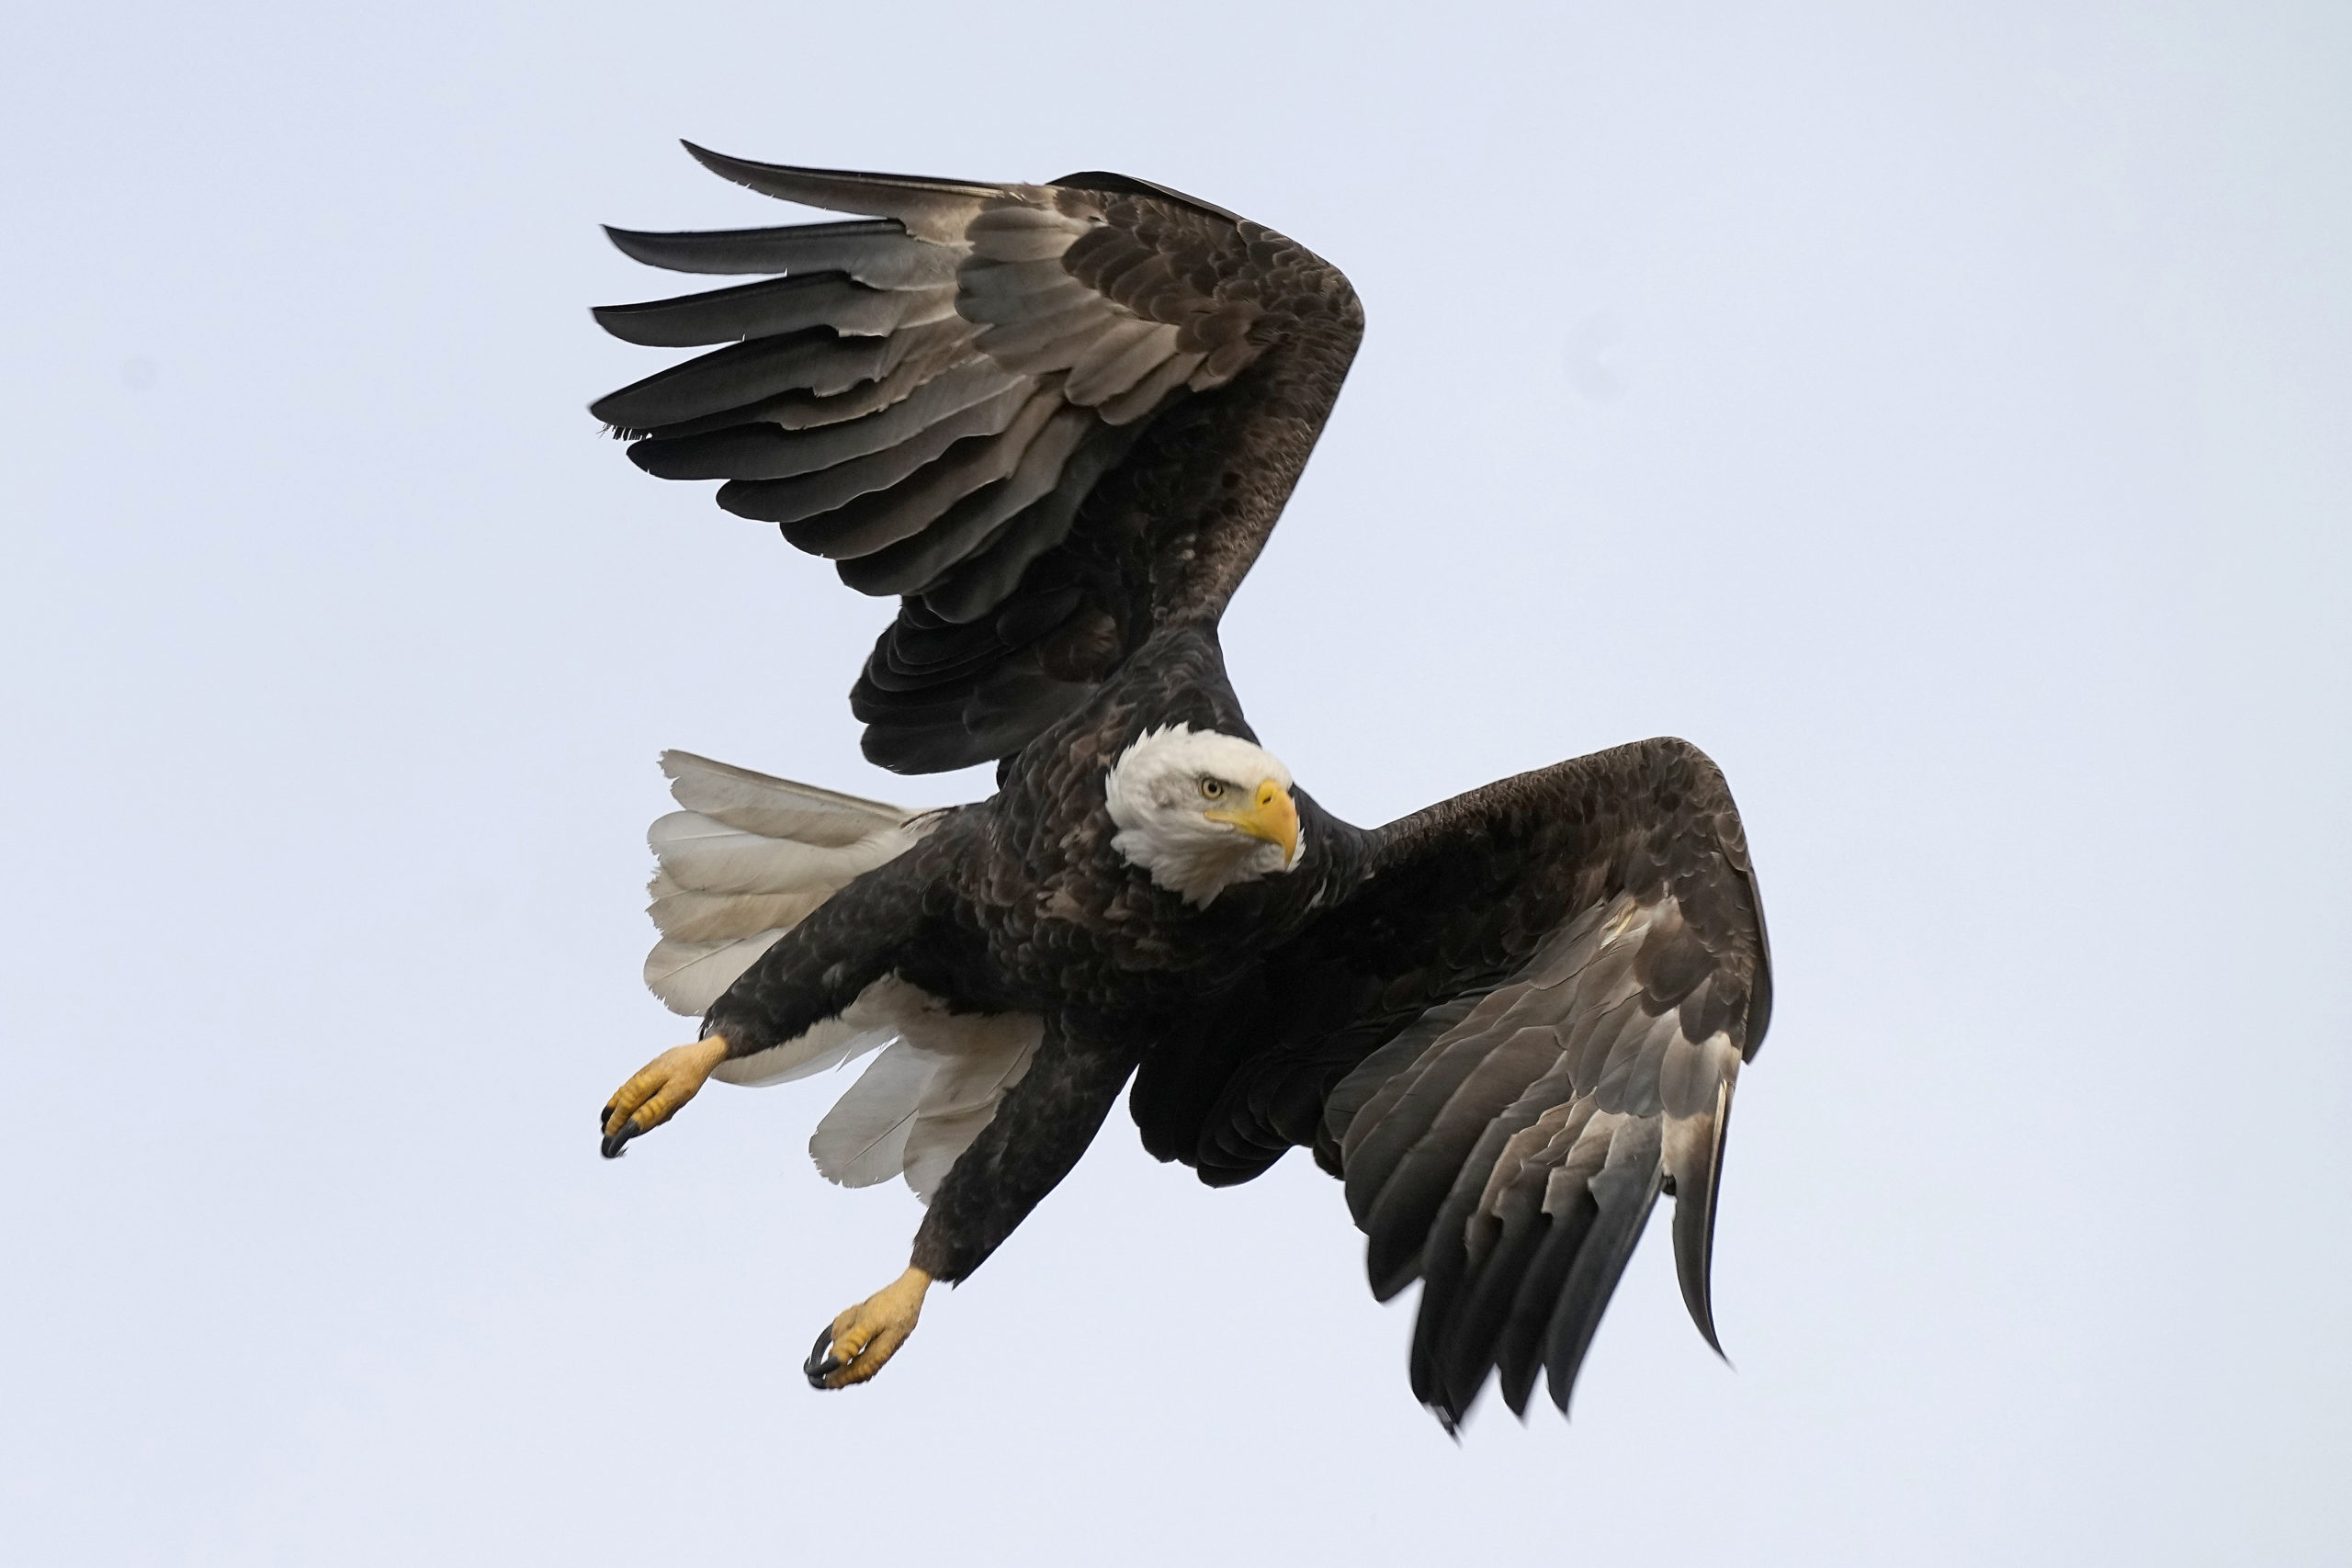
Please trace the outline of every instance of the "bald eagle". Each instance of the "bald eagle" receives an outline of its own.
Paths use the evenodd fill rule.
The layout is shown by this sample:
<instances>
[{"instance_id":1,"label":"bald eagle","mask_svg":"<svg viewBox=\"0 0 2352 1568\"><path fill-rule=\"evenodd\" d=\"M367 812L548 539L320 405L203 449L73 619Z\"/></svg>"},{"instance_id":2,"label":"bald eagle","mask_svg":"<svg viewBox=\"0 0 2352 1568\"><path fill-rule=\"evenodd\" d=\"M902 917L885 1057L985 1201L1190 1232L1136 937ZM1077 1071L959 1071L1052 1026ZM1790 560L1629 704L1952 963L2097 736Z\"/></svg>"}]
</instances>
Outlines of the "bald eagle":
<instances>
[{"instance_id":1,"label":"bald eagle","mask_svg":"<svg viewBox=\"0 0 2352 1568\"><path fill-rule=\"evenodd\" d=\"M1369 831L1327 813L1253 734L1224 670L1216 626L1306 463L1362 336L1363 311L1344 276L1293 240L1205 202L1136 178L1090 171L1041 186L986 184L756 164L688 147L707 168L757 191L852 220L716 232L609 232L625 254L661 268L763 280L594 312L606 331L639 345L719 345L594 403L639 468L663 479L722 480L718 503L831 560L852 589L900 601L850 694L871 761L910 773L996 762L997 791L983 802L919 815L672 751L663 758L680 809L656 822L651 987L701 1032L635 1074L599 1112L605 1156L672 1118L707 1081L779 1082L875 1054L811 1143L820 1170L848 1185L903 1177L927 1204L903 1276L825 1325L805 1369L821 1389L871 1379L912 1331L930 1285L966 1280L1078 1162L1124 1089L1147 1150L1219 1186L1250 1180L1297 1145L1343 1183L1378 1299L1421 1282L1409 1367L1412 1391L1452 1428L1491 1376L1522 1416L1540 1371L1563 1412L1601 1314L1660 1192L1674 1195L1673 1251L1687 1310L1712 1347L1709 1264L1725 1129L1737 1073L1763 1037L1770 1001L1766 932L1741 822L1718 768L1685 740L1653 739L1516 776Z\"/></svg>"}]
</instances>

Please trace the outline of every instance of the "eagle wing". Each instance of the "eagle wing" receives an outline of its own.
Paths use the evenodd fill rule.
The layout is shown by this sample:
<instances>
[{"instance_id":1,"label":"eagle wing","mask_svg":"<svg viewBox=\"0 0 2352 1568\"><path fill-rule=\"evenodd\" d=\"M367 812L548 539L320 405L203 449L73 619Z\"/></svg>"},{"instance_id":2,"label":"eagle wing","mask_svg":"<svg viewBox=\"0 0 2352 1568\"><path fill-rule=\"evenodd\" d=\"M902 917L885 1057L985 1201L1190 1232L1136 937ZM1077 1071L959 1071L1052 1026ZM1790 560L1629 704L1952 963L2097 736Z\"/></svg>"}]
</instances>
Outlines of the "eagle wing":
<instances>
[{"instance_id":1,"label":"eagle wing","mask_svg":"<svg viewBox=\"0 0 2352 1568\"><path fill-rule=\"evenodd\" d=\"M1410 1361L1414 1391L1452 1426L1496 1370L1510 1407L1522 1414L1540 1370L1562 1410L1608 1300L1661 1190L1675 1194L1674 1251L1686 1304L1703 1337L1715 1345L1708 1275L1724 1133L1738 1069L1761 1042L1771 1001L1765 928L1739 818L1719 771L1695 747L1668 739L1638 743L1496 784L1361 837L1362 877L1317 925L1271 955L1260 984L1238 997L1198 1049L1152 1058L1137 1079L1133 1107L1152 1152L1194 1165L1213 1184L1247 1179L1300 1144L1342 1179L1380 1300L1423 1281Z\"/></svg>"},{"instance_id":2,"label":"eagle wing","mask_svg":"<svg viewBox=\"0 0 2352 1568\"><path fill-rule=\"evenodd\" d=\"M694 156L720 175L786 201L865 216L854 221L688 234L607 231L633 259L680 272L775 275L763 281L594 312L615 336L650 346L724 345L604 397L591 412L634 440L631 458L659 478L724 480L717 500L729 513L775 524L793 546L832 560L850 587L902 601L851 694L869 759L901 772L942 771L1009 756L1078 702L1171 616L1215 619L1260 548L1329 411L1362 331L1361 312L1342 275L1291 240L1193 198L1113 174L1075 174L1051 186L1002 186L786 167L728 158L688 145Z\"/></svg>"}]
</instances>

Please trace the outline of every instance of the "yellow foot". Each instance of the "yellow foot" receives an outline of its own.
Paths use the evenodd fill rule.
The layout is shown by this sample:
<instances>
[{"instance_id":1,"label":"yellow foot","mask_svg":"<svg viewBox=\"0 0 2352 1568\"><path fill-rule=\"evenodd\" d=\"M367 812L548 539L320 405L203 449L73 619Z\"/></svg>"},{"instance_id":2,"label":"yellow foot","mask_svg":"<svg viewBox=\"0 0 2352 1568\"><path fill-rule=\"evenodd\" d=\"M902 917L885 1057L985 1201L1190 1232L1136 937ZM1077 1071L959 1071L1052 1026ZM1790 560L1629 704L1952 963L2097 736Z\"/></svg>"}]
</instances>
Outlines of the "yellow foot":
<instances>
[{"instance_id":1,"label":"yellow foot","mask_svg":"<svg viewBox=\"0 0 2352 1568\"><path fill-rule=\"evenodd\" d=\"M931 1277L921 1269L910 1268L891 1285L840 1314L820 1336L803 1369L812 1387L836 1390L874 1377L915 1328Z\"/></svg>"},{"instance_id":2,"label":"yellow foot","mask_svg":"<svg viewBox=\"0 0 2352 1568\"><path fill-rule=\"evenodd\" d=\"M666 1121L697 1093L716 1066L728 1056L727 1041L714 1035L692 1044L675 1047L658 1056L626 1082L599 1114L603 1156L618 1157L628 1142Z\"/></svg>"}]
</instances>

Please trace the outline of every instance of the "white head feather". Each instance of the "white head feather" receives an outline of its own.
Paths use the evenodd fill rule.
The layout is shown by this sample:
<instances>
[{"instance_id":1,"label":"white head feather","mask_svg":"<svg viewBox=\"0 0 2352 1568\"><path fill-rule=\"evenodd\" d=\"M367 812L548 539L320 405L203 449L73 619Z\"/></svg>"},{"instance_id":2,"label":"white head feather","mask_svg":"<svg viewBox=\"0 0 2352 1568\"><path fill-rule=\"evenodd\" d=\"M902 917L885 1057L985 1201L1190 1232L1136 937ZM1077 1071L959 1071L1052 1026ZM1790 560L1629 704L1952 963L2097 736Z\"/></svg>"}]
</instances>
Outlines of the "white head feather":
<instances>
[{"instance_id":1,"label":"white head feather","mask_svg":"<svg viewBox=\"0 0 2352 1568\"><path fill-rule=\"evenodd\" d=\"M1232 885L1289 869L1297 857L1209 813L1248 805L1270 779L1288 800L1292 773L1277 758L1248 740L1215 732L1194 732L1182 723L1148 732L1125 750L1109 772L1106 787L1110 815L1119 829L1111 842L1125 860L1148 872L1154 884L1179 893L1189 903L1204 908Z\"/></svg>"}]
</instances>

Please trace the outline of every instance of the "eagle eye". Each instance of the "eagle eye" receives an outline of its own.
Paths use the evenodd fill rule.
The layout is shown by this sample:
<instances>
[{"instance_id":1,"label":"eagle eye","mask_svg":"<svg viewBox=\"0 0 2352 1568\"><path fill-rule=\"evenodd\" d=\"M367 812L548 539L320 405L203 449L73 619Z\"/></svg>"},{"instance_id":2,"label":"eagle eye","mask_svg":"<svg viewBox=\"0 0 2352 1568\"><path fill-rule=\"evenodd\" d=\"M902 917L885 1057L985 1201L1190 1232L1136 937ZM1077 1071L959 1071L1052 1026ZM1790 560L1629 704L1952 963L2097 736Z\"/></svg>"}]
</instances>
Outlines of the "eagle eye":
<instances>
[{"instance_id":1,"label":"eagle eye","mask_svg":"<svg viewBox=\"0 0 2352 1568\"><path fill-rule=\"evenodd\" d=\"M1202 794L1204 797L1213 799L1220 797L1225 792L1226 786L1222 780L1212 777L1202 777L1199 785Z\"/></svg>"}]
</instances>

